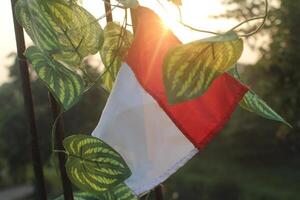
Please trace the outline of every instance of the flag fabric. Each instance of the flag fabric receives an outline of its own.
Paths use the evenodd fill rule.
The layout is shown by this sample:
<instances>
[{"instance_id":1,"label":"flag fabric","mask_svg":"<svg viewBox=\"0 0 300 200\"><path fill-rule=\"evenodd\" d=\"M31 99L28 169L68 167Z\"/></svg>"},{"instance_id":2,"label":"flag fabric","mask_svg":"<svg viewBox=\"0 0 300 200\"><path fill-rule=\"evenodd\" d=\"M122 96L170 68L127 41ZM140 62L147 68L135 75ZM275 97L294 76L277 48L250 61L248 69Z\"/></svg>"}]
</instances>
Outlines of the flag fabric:
<instances>
[{"instance_id":1,"label":"flag fabric","mask_svg":"<svg viewBox=\"0 0 300 200\"><path fill-rule=\"evenodd\" d=\"M243 96L248 91L247 87L226 73L219 76L202 96L179 104L172 104L168 102L163 80L162 70L164 57L169 49L181 44L175 35L165 27L157 15L147 8L139 7L137 11L138 22L135 37L126 59L120 69L114 86L100 120L92 135L101 139L117 150L123 157L133 173L125 182L133 191L136 195L140 195L150 190L165 180L174 173L203 148L212 137L222 129Z\"/></svg>"}]
</instances>

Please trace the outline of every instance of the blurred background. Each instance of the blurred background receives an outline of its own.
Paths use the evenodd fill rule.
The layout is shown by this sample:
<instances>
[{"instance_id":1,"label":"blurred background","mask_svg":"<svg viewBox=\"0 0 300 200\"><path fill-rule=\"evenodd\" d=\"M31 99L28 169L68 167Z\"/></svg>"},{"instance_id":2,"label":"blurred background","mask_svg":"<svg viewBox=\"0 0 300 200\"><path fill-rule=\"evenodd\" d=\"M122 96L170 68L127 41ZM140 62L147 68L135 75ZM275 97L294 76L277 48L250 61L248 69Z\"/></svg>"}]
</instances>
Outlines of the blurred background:
<instances>
[{"instance_id":1,"label":"blurred background","mask_svg":"<svg viewBox=\"0 0 300 200\"><path fill-rule=\"evenodd\" d=\"M281 124L267 120L238 108L224 130L204 149L165 183L163 187L166 199L195 200L296 200L300 199L300 58L300 0L271 0L269 17L264 29L254 36L245 39L246 48L239 66L242 72L243 79L279 113L292 124L293 130ZM29 135L25 117L18 65L16 61L14 36L10 5L10 1L2 1L0 5L0 132L0 200L21 199L33 199L33 175L30 156ZM264 5L263 0L220 0L202 1L183 0L183 20L190 25L204 29L218 31L227 30L239 22L252 17L264 15ZM52 117L46 89L32 71L31 78L40 143L48 194L51 199L62 193L58 173L52 166L49 160L51 155L50 133ZM92 132L100 117L108 95L98 84L73 108L64 115L66 135L78 133L88 134ZM201 33L193 32L171 21L179 17L177 11L165 1L160 1L168 8L169 12L164 11L155 0L145 0L140 3L151 8L161 15L164 20L174 31L182 41L186 42L204 37ZM104 13L102 1L83 0L82 4L97 17ZM96 77L101 67L101 62L98 57L93 57L86 60ZM241 31L247 32L254 30L259 21L243 25ZM122 19L122 13L113 15L117 21ZM28 46L32 42L27 38ZM99 22L104 26L106 21Z\"/></svg>"}]
</instances>

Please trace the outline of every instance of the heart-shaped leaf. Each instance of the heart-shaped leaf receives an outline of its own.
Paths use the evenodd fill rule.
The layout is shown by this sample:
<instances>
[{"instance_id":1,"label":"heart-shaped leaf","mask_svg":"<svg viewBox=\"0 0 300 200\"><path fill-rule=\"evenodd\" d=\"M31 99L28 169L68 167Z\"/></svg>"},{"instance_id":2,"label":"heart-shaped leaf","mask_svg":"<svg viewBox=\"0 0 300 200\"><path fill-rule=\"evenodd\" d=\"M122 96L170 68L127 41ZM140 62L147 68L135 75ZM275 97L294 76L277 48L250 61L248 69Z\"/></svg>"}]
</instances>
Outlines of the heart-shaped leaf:
<instances>
[{"instance_id":1,"label":"heart-shaped leaf","mask_svg":"<svg viewBox=\"0 0 300 200\"><path fill-rule=\"evenodd\" d=\"M100 26L96 19L83 8L76 4L75 2L69 3L63 0L18 0L15 9L16 15L19 22L25 29L28 34L36 45L57 59L72 66L79 66L81 63L83 58L88 55L97 53L103 40L102 35L102 31Z\"/></svg>"},{"instance_id":2,"label":"heart-shaped leaf","mask_svg":"<svg viewBox=\"0 0 300 200\"><path fill-rule=\"evenodd\" d=\"M33 46L26 49L25 55L30 63L31 63L33 68L36 72L38 76L49 89L52 93L56 99L62 106L64 110L70 109L80 98L83 92L84 88L84 83L81 77L77 74L64 66L63 65L42 52L37 46Z\"/></svg>"},{"instance_id":3,"label":"heart-shaped leaf","mask_svg":"<svg viewBox=\"0 0 300 200\"><path fill-rule=\"evenodd\" d=\"M120 25L115 23L111 22L107 24L104 30L104 42L100 50L100 54L106 71L102 78L103 84L105 88L110 92L113 86L113 85L118 73L121 66L122 60L125 58L133 40L133 35L129 31L122 29Z\"/></svg>"},{"instance_id":4,"label":"heart-shaped leaf","mask_svg":"<svg viewBox=\"0 0 300 200\"><path fill-rule=\"evenodd\" d=\"M130 170L121 155L108 145L101 140L97 138L91 136L83 135L74 135L65 139L63 143L66 150L69 156L66 165L68 176L73 183L82 190L88 192L99 194L103 192L107 191L115 187L121 183L128 178L131 174Z\"/></svg>"},{"instance_id":5,"label":"heart-shaped leaf","mask_svg":"<svg viewBox=\"0 0 300 200\"><path fill-rule=\"evenodd\" d=\"M169 102L172 103L178 103L196 98L202 95L216 77L228 70L235 64L242 54L243 48L243 41L233 32L230 33L201 40L177 46L169 51L164 61L163 74L164 83Z\"/></svg>"},{"instance_id":6,"label":"heart-shaped leaf","mask_svg":"<svg viewBox=\"0 0 300 200\"><path fill-rule=\"evenodd\" d=\"M243 99L241 100L240 105L241 107L250 112L256 113L257 114L267 119L268 119L284 123L285 124L290 127L292 126L286 121L269 106L268 105L264 100L257 95L254 91L250 90L245 94L245 95ZM237 67L235 67L229 71L235 78L242 82L240 75L239 75Z\"/></svg>"},{"instance_id":7,"label":"heart-shaped leaf","mask_svg":"<svg viewBox=\"0 0 300 200\"><path fill-rule=\"evenodd\" d=\"M111 190L100 194L98 195L88 193L80 192L74 194L74 200L137 200L137 198L132 192L130 188L123 183L120 184ZM55 199L56 200L64 200L63 196L61 196Z\"/></svg>"}]
</instances>

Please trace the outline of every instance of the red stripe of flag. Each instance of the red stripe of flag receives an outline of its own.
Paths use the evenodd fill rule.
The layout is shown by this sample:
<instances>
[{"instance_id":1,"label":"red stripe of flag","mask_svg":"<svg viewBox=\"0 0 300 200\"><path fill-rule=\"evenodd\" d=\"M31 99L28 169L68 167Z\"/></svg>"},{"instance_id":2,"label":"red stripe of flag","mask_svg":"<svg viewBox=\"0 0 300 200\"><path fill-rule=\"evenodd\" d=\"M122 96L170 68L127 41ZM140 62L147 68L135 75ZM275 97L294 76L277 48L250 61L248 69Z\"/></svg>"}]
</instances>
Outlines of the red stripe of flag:
<instances>
[{"instance_id":1,"label":"red stripe of flag","mask_svg":"<svg viewBox=\"0 0 300 200\"><path fill-rule=\"evenodd\" d=\"M226 73L218 77L201 97L181 103L173 105L168 102L163 81L162 69L164 58L169 49L181 44L178 38L169 30L164 26L158 16L150 10L140 6L137 13L138 17L138 23L136 31L136 35L132 46L129 51L126 61L132 69L143 88L154 98L177 126L194 145L199 149L203 147L225 124L229 119L232 113L241 99L248 90L246 86L242 84Z\"/></svg>"}]
</instances>

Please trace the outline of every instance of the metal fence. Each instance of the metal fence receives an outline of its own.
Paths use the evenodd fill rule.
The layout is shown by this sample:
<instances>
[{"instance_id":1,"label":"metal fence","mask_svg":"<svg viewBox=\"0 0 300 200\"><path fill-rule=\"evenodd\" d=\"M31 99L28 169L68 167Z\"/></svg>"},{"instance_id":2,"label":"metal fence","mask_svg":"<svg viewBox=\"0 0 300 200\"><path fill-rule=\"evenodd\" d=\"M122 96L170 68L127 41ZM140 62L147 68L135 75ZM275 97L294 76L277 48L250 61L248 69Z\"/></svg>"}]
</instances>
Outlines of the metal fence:
<instances>
[{"instance_id":1,"label":"metal fence","mask_svg":"<svg viewBox=\"0 0 300 200\"><path fill-rule=\"evenodd\" d=\"M41 161L39 145L39 136L37 130L35 115L35 108L34 106L31 88L30 81L28 64L24 55L24 52L26 48L23 29L16 20L14 9L17 0L11 0L12 12L14 23L15 36L17 48L17 56L18 60L23 92L25 110L30 133L30 138L31 154L34 173L35 179L35 188L36 198L39 200L47 200L47 195L46 188L43 171L43 164ZM63 150L63 146L62 144L64 137L64 125L62 116L59 116L60 111L58 104L55 99L49 91L49 102L51 106L54 121L58 117L59 117L56 127L55 136L55 142L58 150ZM61 178L64 200L74 200L72 186L70 181L67 176L65 165L66 159L64 154L58 154L59 168ZM109 22L113 21L112 10L110 0L104 0L104 6L106 14L106 21ZM163 195L161 186L155 187L155 196L157 200L163 200ZM133 29L135 31L136 21L135 11L131 9L131 14Z\"/></svg>"}]
</instances>

